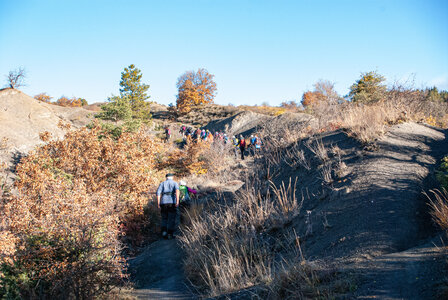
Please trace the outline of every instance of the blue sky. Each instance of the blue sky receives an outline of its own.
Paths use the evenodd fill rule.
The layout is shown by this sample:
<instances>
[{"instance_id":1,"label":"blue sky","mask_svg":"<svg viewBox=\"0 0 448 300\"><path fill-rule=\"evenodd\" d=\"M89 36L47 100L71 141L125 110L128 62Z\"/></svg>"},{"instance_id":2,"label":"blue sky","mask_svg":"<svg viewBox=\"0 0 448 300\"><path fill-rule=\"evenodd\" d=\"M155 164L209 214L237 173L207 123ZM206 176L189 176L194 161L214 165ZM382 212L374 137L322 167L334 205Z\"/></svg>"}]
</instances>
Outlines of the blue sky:
<instances>
[{"instance_id":1,"label":"blue sky","mask_svg":"<svg viewBox=\"0 0 448 300\"><path fill-rule=\"evenodd\" d=\"M275 106L286 100L300 100L304 91L311 89L318 79L334 81L336 90L343 95L347 94L350 86L364 72L376 70L387 78L389 83L415 76L415 87L434 86L448 90L448 1L443 0L325 1L202 0L144 1L131 0L20 1L0 0L0 86L6 83L4 76L11 70L24 66L27 72L27 86L21 89L32 96L44 91L56 99L63 95L83 97L90 103L104 101L112 94L118 94L120 74L124 67L134 63L143 72L143 82L149 84L151 100L166 104L175 102L177 78L186 71L205 68L214 75L218 90L216 102L222 104L260 104L264 101Z\"/></svg>"}]
</instances>

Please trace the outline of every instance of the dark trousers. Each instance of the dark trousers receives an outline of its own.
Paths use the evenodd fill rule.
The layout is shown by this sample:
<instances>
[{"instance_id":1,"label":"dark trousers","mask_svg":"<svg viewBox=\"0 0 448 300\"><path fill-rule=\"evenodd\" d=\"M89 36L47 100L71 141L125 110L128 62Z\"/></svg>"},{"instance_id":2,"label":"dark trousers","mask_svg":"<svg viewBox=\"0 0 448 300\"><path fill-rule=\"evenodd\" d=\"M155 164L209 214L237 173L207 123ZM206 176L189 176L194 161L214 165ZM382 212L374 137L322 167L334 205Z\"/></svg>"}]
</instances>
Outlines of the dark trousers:
<instances>
[{"instance_id":1,"label":"dark trousers","mask_svg":"<svg viewBox=\"0 0 448 300\"><path fill-rule=\"evenodd\" d=\"M166 231L169 234L173 234L175 230L176 224L176 219L177 209L175 205L173 204L161 204L161 226L162 232Z\"/></svg>"},{"instance_id":2,"label":"dark trousers","mask_svg":"<svg viewBox=\"0 0 448 300\"><path fill-rule=\"evenodd\" d=\"M245 155L244 157L245 153L245 149L240 147L241 155L241 159L244 160L244 159Z\"/></svg>"}]
</instances>

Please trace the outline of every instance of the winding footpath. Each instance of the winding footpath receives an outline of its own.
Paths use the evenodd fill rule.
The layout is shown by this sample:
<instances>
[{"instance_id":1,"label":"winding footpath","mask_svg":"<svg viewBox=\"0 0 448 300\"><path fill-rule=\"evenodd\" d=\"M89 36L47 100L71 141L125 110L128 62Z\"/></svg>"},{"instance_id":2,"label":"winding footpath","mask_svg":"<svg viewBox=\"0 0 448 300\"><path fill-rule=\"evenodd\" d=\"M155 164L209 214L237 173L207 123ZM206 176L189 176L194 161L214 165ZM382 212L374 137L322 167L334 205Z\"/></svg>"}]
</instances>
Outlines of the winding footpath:
<instances>
[{"instance_id":1,"label":"winding footpath","mask_svg":"<svg viewBox=\"0 0 448 300\"><path fill-rule=\"evenodd\" d=\"M182 260L182 252L178 240L160 240L150 245L145 251L135 258L129 261L130 271L133 276L133 280L136 286L131 295L141 299L164 299L169 300L173 299L177 300L181 300L197 299L190 290L184 274Z\"/></svg>"}]
</instances>

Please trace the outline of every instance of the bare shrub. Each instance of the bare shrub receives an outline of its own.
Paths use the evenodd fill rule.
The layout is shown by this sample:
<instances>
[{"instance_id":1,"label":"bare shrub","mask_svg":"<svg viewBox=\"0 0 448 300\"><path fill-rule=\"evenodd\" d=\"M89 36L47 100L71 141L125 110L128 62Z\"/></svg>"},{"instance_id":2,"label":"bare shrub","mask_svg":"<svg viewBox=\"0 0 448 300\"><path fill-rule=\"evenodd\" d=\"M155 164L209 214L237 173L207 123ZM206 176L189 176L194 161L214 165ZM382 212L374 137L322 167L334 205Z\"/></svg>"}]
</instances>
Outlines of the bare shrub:
<instances>
[{"instance_id":1,"label":"bare shrub","mask_svg":"<svg viewBox=\"0 0 448 300\"><path fill-rule=\"evenodd\" d=\"M304 168L308 171L311 170L311 166L310 161L306 158L305 153L302 149L300 149L299 143L297 143L290 149L285 149L284 161L291 167L294 168L300 166Z\"/></svg>"},{"instance_id":2,"label":"bare shrub","mask_svg":"<svg viewBox=\"0 0 448 300\"><path fill-rule=\"evenodd\" d=\"M312 114L317 118L318 122L318 128L323 131L328 130L332 130L333 127L337 127L341 116L344 112L342 108L346 105L335 100L327 102L325 101L320 101L313 106Z\"/></svg>"},{"instance_id":3,"label":"bare shrub","mask_svg":"<svg viewBox=\"0 0 448 300\"><path fill-rule=\"evenodd\" d=\"M319 169L319 176L322 181L327 185L331 185L333 182L333 178L332 174L333 168L333 164L330 162L326 162L320 166Z\"/></svg>"},{"instance_id":4,"label":"bare shrub","mask_svg":"<svg viewBox=\"0 0 448 300\"><path fill-rule=\"evenodd\" d=\"M232 152L233 147L230 141L227 144L219 140L217 140L212 143L211 147L206 149L203 154L203 158L209 171L212 175L216 175L221 174L222 171L229 169L229 166L235 165L235 158Z\"/></svg>"},{"instance_id":5,"label":"bare shrub","mask_svg":"<svg viewBox=\"0 0 448 300\"><path fill-rule=\"evenodd\" d=\"M334 156L336 156L340 158L341 156L345 154L345 152L336 145L332 145L330 149L330 153Z\"/></svg>"},{"instance_id":6,"label":"bare shrub","mask_svg":"<svg viewBox=\"0 0 448 300\"><path fill-rule=\"evenodd\" d=\"M9 72L7 76L6 76L9 87L15 89L24 86L24 80L26 76L26 72L24 68L19 68L17 69Z\"/></svg>"},{"instance_id":7,"label":"bare shrub","mask_svg":"<svg viewBox=\"0 0 448 300\"><path fill-rule=\"evenodd\" d=\"M313 153L314 153L321 163L323 163L329 160L328 152L326 148L321 139L315 138L317 139L311 139L305 144L308 149Z\"/></svg>"}]
</instances>

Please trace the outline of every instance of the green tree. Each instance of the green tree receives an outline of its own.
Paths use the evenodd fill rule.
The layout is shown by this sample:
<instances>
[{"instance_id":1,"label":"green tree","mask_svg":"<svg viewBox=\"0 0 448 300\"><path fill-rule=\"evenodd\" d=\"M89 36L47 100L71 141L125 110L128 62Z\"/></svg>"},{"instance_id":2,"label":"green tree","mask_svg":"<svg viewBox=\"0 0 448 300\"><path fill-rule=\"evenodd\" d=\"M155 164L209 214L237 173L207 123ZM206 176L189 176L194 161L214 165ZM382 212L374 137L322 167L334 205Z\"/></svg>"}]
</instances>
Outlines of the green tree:
<instances>
[{"instance_id":1,"label":"green tree","mask_svg":"<svg viewBox=\"0 0 448 300\"><path fill-rule=\"evenodd\" d=\"M121 73L120 90L120 97L124 100L129 102L131 107L133 117L145 120L150 119L150 103L145 101L151 97L146 94L149 88L149 85L142 83L141 80L142 76L141 71L132 64L128 67Z\"/></svg>"},{"instance_id":2,"label":"green tree","mask_svg":"<svg viewBox=\"0 0 448 300\"><path fill-rule=\"evenodd\" d=\"M360 79L358 80L350 87L349 98L354 102L370 103L379 101L383 98L386 92L386 86L382 83L386 80L383 76L374 71L365 73L361 73Z\"/></svg>"},{"instance_id":3,"label":"green tree","mask_svg":"<svg viewBox=\"0 0 448 300\"><path fill-rule=\"evenodd\" d=\"M119 137L123 131L135 131L139 129L142 120L148 120L151 118L149 102L144 101L150 97L145 93L149 89L149 85L141 83L141 71L132 64L121 73L120 90L120 96L112 96L108 98L108 103L101 106L101 112L96 115L96 118L115 122L115 124L107 123L102 123L103 129L111 133L116 137Z\"/></svg>"},{"instance_id":4,"label":"green tree","mask_svg":"<svg viewBox=\"0 0 448 300\"><path fill-rule=\"evenodd\" d=\"M426 100L436 102L447 102L448 100L448 92L443 90L439 92L440 91L436 88L438 87L431 87L433 88L426 89Z\"/></svg>"},{"instance_id":5,"label":"green tree","mask_svg":"<svg viewBox=\"0 0 448 300\"><path fill-rule=\"evenodd\" d=\"M104 120L108 120L112 121L116 123L119 121L129 121L132 117L132 111L130 103L127 99L119 96L113 96L108 98L109 103L101 106L102 111L96 115L96 117Z\"/></svg>"},{"instance_id":6,"label":"green tree","mask_svg":"<svg viewBox=\"0 0 448 300\"><path fill-rule=\"evenodd\" d=\"M81 106L85 106L89 104L88 103L86 99L82 98L77 98L80 100L81 104Z\"/></svg>"}]
</instances>

